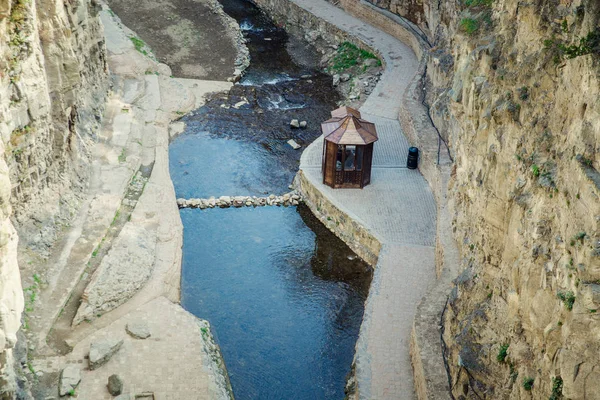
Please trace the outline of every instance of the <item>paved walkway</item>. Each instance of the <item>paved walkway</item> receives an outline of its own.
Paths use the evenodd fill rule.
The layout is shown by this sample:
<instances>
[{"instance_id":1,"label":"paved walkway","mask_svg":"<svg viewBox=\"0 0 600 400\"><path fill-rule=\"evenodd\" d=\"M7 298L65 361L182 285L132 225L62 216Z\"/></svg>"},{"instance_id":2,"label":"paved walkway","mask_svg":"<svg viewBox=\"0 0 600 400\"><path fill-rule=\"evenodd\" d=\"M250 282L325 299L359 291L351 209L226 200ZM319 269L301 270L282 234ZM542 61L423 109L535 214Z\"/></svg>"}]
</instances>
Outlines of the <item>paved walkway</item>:
<instances>
[{"instance_id":1,"label":"paved walkway","mask_svg":"<svg viewBox=\"0 0 600 400\"><path fill-rule=\"evenodd\" d=\"M300 167L307 179L337 207L371 231L382 245L367 303L356 349L356 375L359 399L410 399L415 397L409 353L410 334L417 305L435 279L436 204L428 183L418 171L405 168L408 143L397 120L403 94L418 69L418 60L410 48L395 38L347 14L343 11L322 0L291 0L301 7L357 37L380 52L386 63L386 69L379 83L360 110L364 118L376 123L380 139L375 145L375 149L371 184L362 190L334 190L322 184L321 171L322 138L318 139L307 148L302 157Z\"/></svg>"}]
</instances>

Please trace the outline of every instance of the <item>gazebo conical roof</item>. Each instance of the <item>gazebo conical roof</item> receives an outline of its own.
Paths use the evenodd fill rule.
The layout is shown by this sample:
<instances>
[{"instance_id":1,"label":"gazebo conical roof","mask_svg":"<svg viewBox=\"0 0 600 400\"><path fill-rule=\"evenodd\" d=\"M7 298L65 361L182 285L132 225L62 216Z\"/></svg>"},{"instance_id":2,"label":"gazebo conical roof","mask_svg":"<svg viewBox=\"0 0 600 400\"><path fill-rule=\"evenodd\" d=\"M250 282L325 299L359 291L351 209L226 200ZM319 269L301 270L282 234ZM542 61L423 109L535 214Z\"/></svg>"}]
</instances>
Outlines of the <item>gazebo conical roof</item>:
<instances>
[{"instance_id":1,"label":"gazebo conical roof","mask_svg":"<svg viewBox=\"0 0 600 400\"><path fill-rule=\"evenodd\" d=\"M325 136L325 140L341 145L366 145L374 142L378 140L376 129L374 124L362 119L360 112L349 107L341 107L331 112L332 118L322 123L322 130Z\"/></svg>"},{"instance_id":2,"label":"gazebo conical roof","mask_svg":"<svg viewBox=\"0 0 600 400\"><path fill-rule=\"evenodd\" d=\"M360 119L361 117L361 113L357 110L353 108L345 106L343 106L331 111L331 116L335 118L335 117L342 118L348 115L352 115Z\"/></svg>"}]
</instances>

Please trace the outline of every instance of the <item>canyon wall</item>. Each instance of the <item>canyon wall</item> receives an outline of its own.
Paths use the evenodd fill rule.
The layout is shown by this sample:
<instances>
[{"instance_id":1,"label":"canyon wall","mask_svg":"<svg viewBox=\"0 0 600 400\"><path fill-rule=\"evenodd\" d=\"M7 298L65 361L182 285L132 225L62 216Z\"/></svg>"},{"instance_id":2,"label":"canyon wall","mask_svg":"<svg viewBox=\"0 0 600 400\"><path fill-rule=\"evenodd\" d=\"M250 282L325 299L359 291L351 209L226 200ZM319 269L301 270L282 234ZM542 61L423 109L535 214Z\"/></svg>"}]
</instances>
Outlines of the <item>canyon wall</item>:
<instances>
[{"instance_id":1,"label":"canyon wall","mask_svg":"<svg viewBox=\"0 0 600 400\"><path fill-rule=\"evenodd\" d=\"M455 161L448 194L454 199L453 232L461 251L461 274L454 282L444 319L447 359L454 398L552 398L596 398L600 392L600 342L600 241L598 229L600 214L600 3L595 0L463 0L457 1L395 0L371 2L416 23L432 45L427 62L427 98L434 122L448 140Z\"/></svg>"},{"instance_id":2,"label":"canyon wall","mask_svg":"<svg viewBox=\"0 0 600 400\"><path fill-rule=\"evenodd\" d=\"M0 283L0 398L14 398L17 388L15 374L12 349L16 343L24 304L19 265L23 258L34 257L44 259L58 232L77 212L80 195L89 182L90 148L101 119L108 87L103 31L98 18L99 4L94 0L0 0ZM19 240L19 256L17 261L17 244Z\"/></svg>"}]
</instances>

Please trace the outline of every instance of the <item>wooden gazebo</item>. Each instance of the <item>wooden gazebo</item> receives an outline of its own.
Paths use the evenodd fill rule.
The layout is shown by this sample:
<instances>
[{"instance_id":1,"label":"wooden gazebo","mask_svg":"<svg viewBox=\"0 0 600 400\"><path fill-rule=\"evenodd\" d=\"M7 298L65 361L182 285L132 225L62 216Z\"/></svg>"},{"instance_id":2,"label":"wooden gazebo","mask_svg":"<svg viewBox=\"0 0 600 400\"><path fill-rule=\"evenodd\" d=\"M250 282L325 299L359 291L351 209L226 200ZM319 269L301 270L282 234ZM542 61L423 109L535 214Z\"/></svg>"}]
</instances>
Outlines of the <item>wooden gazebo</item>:
<instances>
[{"instance_id":1,"label":"wooden gazebo","mask_svg":"<svg viewBox=\"0 0 600 400\"><path fill-rule=\"evenodd\" d=\"M373 123L363 120L359 111L348 107L341 107L331 112L331 118L321 124L324 140L322 165L323 183L335 188L362 188L370 183L374 141L378 140L376 129Z\"/></svg>"}]
</instances>

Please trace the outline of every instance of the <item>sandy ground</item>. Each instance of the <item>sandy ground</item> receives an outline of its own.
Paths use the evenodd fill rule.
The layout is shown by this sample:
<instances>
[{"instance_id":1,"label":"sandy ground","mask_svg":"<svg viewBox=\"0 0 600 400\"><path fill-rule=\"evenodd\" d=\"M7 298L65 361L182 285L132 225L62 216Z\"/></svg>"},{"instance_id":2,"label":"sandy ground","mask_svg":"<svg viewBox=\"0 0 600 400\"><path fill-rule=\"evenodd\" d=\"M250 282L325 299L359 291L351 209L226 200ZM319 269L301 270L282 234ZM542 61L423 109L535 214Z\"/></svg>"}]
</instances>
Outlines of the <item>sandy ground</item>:
<instances>
[{"instance_id":1,"label":"sandy ground","mask_svg":"<svg viewBox=\"0 0 600 400\"><path fill-rule=\"evenodd\" d=\"M136 32L139 36L151 49L157 60L170 66L175 77L215 80L225 80L234 74L234 63L237 53L230 29L222 16L216 12L214 0L148 0L142 1L120 0L107 0L108 5L127 27Z\"/></svg>"}]
</instances>

